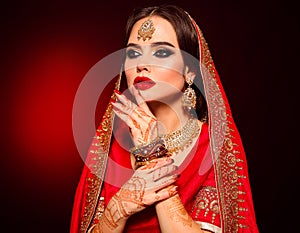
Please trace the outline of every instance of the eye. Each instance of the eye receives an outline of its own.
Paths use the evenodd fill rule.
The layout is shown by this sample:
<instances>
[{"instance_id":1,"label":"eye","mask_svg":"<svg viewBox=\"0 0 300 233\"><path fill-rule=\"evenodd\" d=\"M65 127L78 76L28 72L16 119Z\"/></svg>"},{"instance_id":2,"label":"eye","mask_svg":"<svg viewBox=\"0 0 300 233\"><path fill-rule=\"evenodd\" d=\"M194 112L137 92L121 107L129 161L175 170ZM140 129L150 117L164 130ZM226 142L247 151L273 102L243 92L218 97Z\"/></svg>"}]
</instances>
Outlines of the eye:
<instances>
[{"instance_id":1,"label":"eye","mask_svg":"<svg viewBox=\"0 0 300 233\"><path fill-rule=\"evenodd\" d=\"M127 50L126 54L129 59L133 59L141 55L141 53L135 50L131 49L130 49L128 50Z\"/></svg>"},{"instance_id":2,"label":"eye","mask_svg":"<svg viewBox=\"0 0 300 233\"><path fill-rule=\"evenodd\" d=\"M174 52L170 50L165 48L160 48L162 49L157 49L159 50L155 51L153 55L159 58L166 58L173 54L174 54Z\"/></svg>"}]
</instances>

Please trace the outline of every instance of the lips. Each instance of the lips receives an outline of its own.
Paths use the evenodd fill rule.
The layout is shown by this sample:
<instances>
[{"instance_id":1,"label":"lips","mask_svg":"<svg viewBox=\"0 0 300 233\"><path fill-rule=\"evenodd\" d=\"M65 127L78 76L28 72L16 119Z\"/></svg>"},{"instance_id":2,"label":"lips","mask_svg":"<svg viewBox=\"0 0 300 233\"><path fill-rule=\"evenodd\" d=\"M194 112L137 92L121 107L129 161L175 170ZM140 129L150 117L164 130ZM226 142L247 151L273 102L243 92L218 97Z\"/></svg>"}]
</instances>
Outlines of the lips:
<instances>
[{"instance_id":1,"label":"lips","mask_svg":"<svg viewBox=\"0 0 300 233\"><path fill-rule=\"evenodd\" d=\"M134 85L137 89L141 90L145 90L149 89L155 85L156 83L152 80L146 77L143 77L139 76L134 79Z\"/></svg>"}]
</instances>

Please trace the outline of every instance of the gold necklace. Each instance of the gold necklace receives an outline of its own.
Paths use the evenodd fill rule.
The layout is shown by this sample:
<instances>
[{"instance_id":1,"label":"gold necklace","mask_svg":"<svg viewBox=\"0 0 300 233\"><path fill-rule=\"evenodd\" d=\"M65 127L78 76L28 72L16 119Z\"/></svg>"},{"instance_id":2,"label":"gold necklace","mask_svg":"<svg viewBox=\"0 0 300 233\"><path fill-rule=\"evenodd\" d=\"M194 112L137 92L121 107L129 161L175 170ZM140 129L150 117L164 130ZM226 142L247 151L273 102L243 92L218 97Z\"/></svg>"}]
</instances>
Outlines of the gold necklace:
<instances>
[{"instance_id":1,"label":"gold necklace","mask_svg":"<svg viewBox=\"0 0 300 233\"><path fill-rule=\"evenodd\" d=\"M199 134L200 128L197 118L190 118L185 125L181 128L171 133L162 135L163 140L164 139L166 147L169 153L171 154L175 153L176 155L179 151L183 151L186 148L190 146L192 143L194 138Z\"/></svg>"}]
</instances>

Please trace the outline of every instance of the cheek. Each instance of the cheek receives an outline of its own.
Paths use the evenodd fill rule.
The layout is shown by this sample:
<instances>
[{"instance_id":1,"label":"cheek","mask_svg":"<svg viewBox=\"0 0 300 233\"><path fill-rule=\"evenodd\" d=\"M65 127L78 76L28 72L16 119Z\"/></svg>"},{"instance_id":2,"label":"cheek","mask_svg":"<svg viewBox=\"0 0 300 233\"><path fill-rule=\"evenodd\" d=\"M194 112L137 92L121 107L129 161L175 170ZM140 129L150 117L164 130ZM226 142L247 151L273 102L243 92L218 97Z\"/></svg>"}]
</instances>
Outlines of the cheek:
<instances>
[{"instance_id":1,"label":"cheek","mask_svg":"<svg viewBox=\"0 0 300 233\"><path fill-rule=\"evenodd\" d=\"M176 71L170 70L165 70L164 73L163 77L165 77L163 81L170 84L171 85L175 87L180 90L182 90L184 86L185 80L182 74Z\"/></svg>"},{"instance_id":2,"label":"cheek","mask_svg":"<svg viewBox=\"0 0 300 233\"><path fill-rule=\"evenodd\" d=\"M170 59L166 60L163 64L163 66L164 68L177 73L179 74L183 74L183 70L184 66L182 60L180 59ZM160 63L159 65L161 65Z\"/></svg>"},{"instance_id":3,"label":"cheek","mask_svg":"<svg viewBox=\"0 0 300 233\"><path fill-rule=\"evenodd\" d=\"M125 73L126 78L128 87L132 85L133 85L134 79L136 75L135 76L136 60L135 62L131 60L126 59L124 63L124 67Z\"/></svg>"},{"instance_id":4,"label":"cheek","mask_svg":"<svg viewBox=\"0 0 300 233\"><path fill-rule=\"evenodd\" d=\"M161 77L164 77L160 80L169 83L174 86L181 90L183 89L185 81L183 74L183 63L179 61L179 62L174 61L173 62L169 62L169 63L164 65L164 68L161 68L159 72L161 73Z\"/></svg>"},{"instance_id":5,"label":"cheek","mask_svg":"<svg viewBox=\"0 0 300 233\"><path fill-rule=\"evenodd\" d=\"M125 74L128 88L129 87L132 86L134 81L135 76L134 75L135 73L133 68L131 69L125 70Z\"/></svg>"}]
</instances>

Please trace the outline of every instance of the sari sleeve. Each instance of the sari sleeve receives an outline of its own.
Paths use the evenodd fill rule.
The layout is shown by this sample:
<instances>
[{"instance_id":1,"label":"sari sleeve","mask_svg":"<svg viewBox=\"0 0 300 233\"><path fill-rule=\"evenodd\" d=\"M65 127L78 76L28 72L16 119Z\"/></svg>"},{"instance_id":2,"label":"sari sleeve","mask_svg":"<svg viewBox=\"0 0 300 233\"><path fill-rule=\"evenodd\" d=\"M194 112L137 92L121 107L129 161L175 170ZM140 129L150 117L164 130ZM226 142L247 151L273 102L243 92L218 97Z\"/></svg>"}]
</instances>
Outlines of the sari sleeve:
<instances>
[{"instance_id":1,"label":"sari sleeve","mask_svg":"<svg viewBox=\"0 0 300 233\"><path fill-rule=\"evenodd\" d=\"M218 200L218 196L215 182L214 177L214 169L211 169L208 176L203 185L199 190L194 199L192 207L191 216L195 222L199 224L202 230L207 230L216 233L221 233L222 231L221 229L220 212Z\"/></svg>"}]
</instances>

